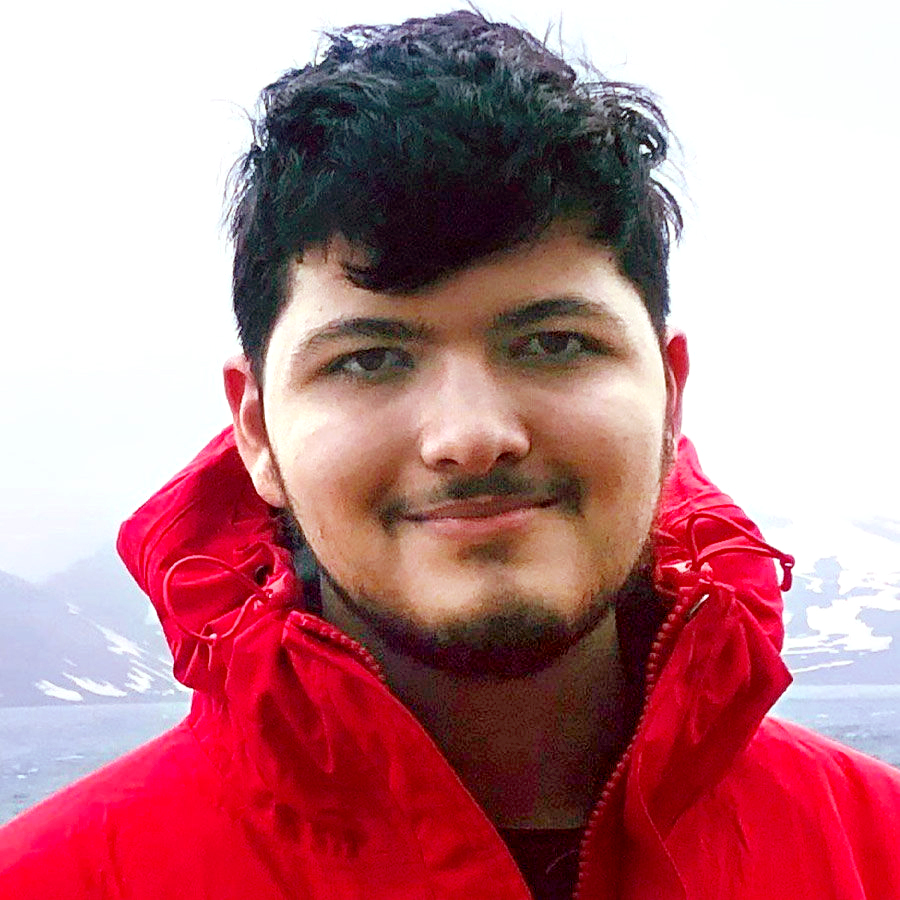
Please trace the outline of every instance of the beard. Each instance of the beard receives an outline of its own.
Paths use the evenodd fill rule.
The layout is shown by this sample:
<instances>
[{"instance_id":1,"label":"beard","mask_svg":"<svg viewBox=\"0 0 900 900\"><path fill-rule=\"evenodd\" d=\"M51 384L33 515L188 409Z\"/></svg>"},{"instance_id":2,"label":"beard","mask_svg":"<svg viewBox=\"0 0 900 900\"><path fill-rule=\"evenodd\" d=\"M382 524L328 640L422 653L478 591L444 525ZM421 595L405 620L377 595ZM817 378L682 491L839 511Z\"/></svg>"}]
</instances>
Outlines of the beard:
<instances>
[{"instance_id":1,"label":"beard","mask_svg":"<svg viewBox=\"0 0 900 900\"><path fill-rule=\"evenodd\" d=\"M387 649L435 669L470 677L519 678L535 674L552 665L595 629L616 606L619 599L653 595L654 546L651 528L626 577L617 585L597 585L580 600L575 617L566 617L546 605L544 598L513 593L492 596L490 609L431 626L391 611L396 608L389 597L376 596L359 584L351 587L335 578L315 555L305 539L293 509L280 510L283 539L293 552L295 570L306 582L317 578L319 595L330 593L353 615L364 623ZM674 458L674 442L668 429L660 455L660 477L653 518L656 522L660 490ZM486 485L479 483L479 493L490 493ZM573 486L570 496L577 496L577 486Z\"/></svg>"},{"instance_id":2,"label":"beard","mask_svg":"<svg viewBox=\"0 0 900 900\"><path fill-rule=\"evenodd\" d=\"M388 649L432 668L468 677L519 678L537 673L550 666L596 628L612 610L619 594L635 592L652 580L652 551L648 542L624 584L612 590L599 587L588 593L579 607L580 613L572 620L545 606L540 597L527 597L517 593L492 596L491 609L429 627L409 618L392 612L383 599L357 591L352 593L339 584L325 568L320 566L319 572L325 590L331 590L352 613L367 624Z\"/></svg>"}]
</instances>

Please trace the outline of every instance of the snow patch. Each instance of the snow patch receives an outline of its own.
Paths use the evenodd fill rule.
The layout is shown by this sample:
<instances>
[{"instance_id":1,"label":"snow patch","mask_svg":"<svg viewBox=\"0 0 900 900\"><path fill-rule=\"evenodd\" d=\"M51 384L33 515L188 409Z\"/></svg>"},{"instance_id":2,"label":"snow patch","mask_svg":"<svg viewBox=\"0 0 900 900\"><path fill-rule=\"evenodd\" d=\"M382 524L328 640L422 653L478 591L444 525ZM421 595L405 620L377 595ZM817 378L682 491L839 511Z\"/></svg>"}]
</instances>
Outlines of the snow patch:
<instances>
[{"instance_id":1,"label":"snow patch","mask_svg":"<svg viewBox=\"0 0 900 900\"><path fill-rule=\"evenodd\" d=\"M840 661L835 661L797 668L790 669L792 675L809 672L821 669L832 668L852 665L853 661L851 660L842 660Z\"/></svg>"},{"instance_id":2,"label":"snow patch","mask_svg":"<svg viewBox=\"0 0 900 900\"><path fill-rule=\"evenodd\" d=\"M839 588L842 595L846 594L855 589L871 590L874 594L864 598L868 606L876 599L895 604L900 608L900 582L896 573L891 573L885 576L871 571L852 570L842 568L838 578Z\"/></svg>"},{"instance_id":3,"label":"snow patch","mask_svg":"<svg viewBox=\"0 0 900 900\"><path fill-rule=\"evenodd\" d=\"M63 687L57 685L47 680L42 680L35 683L35 687L48 697L73 702L79 702L83 701L82 695L76 691Z\"/></svg>"},{"instance_id":4,"label":"snow patch","mask_svg":"<svg viewBox=\"0 0 900 900\"><path fill-rule=\"evenodd\" d=\"M888 612L896 612L900 611L900 594L895 587L886 589L875 595L864 598L865 602L864 608L871 609L875 609Z\"/></svg>"},{"instance_id":5,"label":"snow patch","mask_svg":"<svg viewBox=\"0 0 900 900\"><path fill-rule=\"evenodd\" d=\"M119 689L108 681L100 682L95 681L89 678L84 678L67 673L63 673L63 675L83 690L99 696L114 697L122 697L127 696L126 692Z\"/></svg>"},{"instance_id":6,"label":"snow patch","mask_svg":"<svg viewBox=\"0 0 900 900\"><path fill-rule=\"evenodd\" d=\"M125 683L125 687L134 692L144 694L151 688L153 679L148 673L135 667L130 667L127 678Z\"/></svg>"},{"instance_id":7,"label":"snow patch","mask_svg":"<svg viewBox=\"0 0 900 900\"><path fill-rule=\"evenodd\" d=\"M889 612L900 611L900 601L883 594L876 597L840 597L823 606L812 605L805 608L805 618L809 631L814 633L786 637L784 653L791 654L813 651L824 652L831 648L838 648L842 651L856 651L877 652L889 649L892 643L892 636L875 634L872 628L858 617L867 610L875 609Z\"/></svg>"},{"instance_id":8,"label":"snow patch","mask_svg":"<svg viewBox=\"0 0 900 900\"><path fill-rule=\"evenodd\" d=\"M840 636L837 642L847 651L882 651L890 647L893 638L889 635L875 635L871 627L860 621L858 617L864 606L858 599L843 598L834 601L827 607L809 606L806 611L808 625L813 630L819 632L820 637Z\"/></svg>"},{"instance_id":9,"label":"snow patch","mask_svg":"<svg viewBox=\"0 0 900 900\"><path fill-rule=\"evenodd\" d=\"M785 637L782 656L817 654L828 653L835 654L839 652L835 646L828 644L822 635L805 635L797 638Z\"/></svg>"},{"instance_id":10,"label":"snow patch","mask_svg":"<svg viewBox=\"0 0 900 900\"><path fill-rule=\"evenodd\" d=\"M139 646L129 639L106 627L98 625L96 626L109 643L108 649L114 654L121 655L125 654L137 657L143 656L143 652Z\"/></svg>"}]
</instances>

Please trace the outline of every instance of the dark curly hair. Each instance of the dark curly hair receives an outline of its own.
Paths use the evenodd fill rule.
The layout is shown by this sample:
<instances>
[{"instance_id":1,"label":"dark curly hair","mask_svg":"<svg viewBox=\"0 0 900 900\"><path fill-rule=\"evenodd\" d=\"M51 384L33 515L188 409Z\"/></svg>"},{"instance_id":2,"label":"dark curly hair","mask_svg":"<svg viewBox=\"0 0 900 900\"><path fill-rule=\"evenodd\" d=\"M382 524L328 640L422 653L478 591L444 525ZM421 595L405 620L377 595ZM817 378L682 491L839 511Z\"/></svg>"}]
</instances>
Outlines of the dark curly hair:
<instances>
[{"instance_id":1,"label":"dark curly hair","mask_svg":"<svg viewBox=\"0 0 900 900\"><path fill-rule=\"evenodd\" d=\"M677 202L655 174L666 156L669 132L653 96L640 88L595 76L580 80L571 66L528 32L488 20L474 11L458 11L425 19L411 19L398 26L353 26L327 36L330 44L319 62L288 72L262 91L252 147L235 167L230 231L234 242L233 299L241 343L259 380L270 333L286 301L285 278L290 261L339 234L365 251L366 265L345 265L349 280L371 291L405 293L427 286L483 257L540 235L555 220L583 221L591 238L614 250L622 272L638 287L657 333L661 336L669 306L667 264L670 241L679 234L682 222Z\"/></svg>"}]
</instances>

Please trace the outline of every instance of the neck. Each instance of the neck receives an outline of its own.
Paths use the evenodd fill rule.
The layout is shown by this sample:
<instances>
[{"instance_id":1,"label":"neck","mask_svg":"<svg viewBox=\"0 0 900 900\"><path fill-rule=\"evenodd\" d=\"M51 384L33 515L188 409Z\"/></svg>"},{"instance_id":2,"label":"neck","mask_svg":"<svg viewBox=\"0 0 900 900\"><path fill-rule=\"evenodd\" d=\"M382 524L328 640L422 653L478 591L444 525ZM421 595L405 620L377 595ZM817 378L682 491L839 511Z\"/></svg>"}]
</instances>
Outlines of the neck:
<instances>
[{"instance_id":1,"label":"neck","mask_svg":"<svg viewBox=\"0 0 900 900\"><path fill-rule=\"evenodd\" d=\"M613 767L626 742L632 713L624 699L629 696L620 659L614 614L608 614L597 627L551 665L536 674L515 678L474 677L438 670L386 646L375 631L343 602L326 581L322 586L323 614L328 620L365 645L378 658L391 689L424 726L480 806L497 827L540 828L567 828L585 825L601 782Z\"/></svg>"}]
</instances>

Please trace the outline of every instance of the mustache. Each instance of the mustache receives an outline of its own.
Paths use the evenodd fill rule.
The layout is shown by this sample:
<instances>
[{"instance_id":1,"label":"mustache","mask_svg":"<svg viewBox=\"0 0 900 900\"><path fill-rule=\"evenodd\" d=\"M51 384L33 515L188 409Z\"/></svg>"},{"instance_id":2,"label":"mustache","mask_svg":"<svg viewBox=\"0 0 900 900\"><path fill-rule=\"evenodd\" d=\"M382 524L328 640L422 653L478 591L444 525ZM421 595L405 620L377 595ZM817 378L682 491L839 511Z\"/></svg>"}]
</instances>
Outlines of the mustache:
<instances>
[{"instance_id":1,"label":"mustache","mask_svg":"<svg viewBox=\"0 0 900 900\"><path fill-rule=\"evenodd\" d=\"M499 468L479 476L460 476L449 480L421 501L412 502L406 498L399 498L390 502L383 508L381 516L384 523L388 527L420 510L450 502L486 497L515 497L538 503L554 500L559 503L565 511L574 514L579 512L585 491L581 480L572 475L559 474L546 479L537 479L513 470Z\"/></svg>"}]
</instances>

